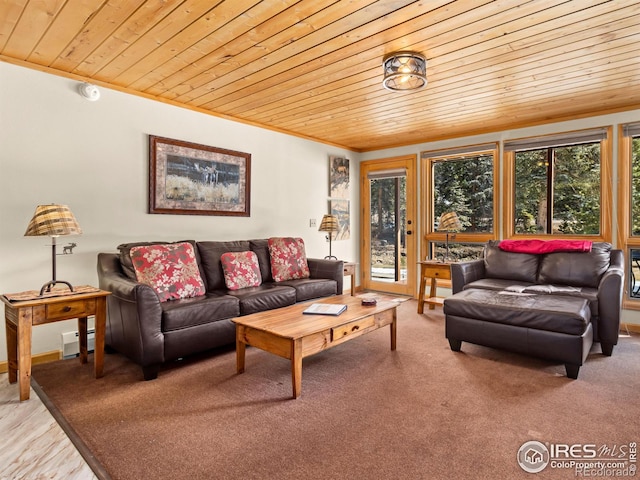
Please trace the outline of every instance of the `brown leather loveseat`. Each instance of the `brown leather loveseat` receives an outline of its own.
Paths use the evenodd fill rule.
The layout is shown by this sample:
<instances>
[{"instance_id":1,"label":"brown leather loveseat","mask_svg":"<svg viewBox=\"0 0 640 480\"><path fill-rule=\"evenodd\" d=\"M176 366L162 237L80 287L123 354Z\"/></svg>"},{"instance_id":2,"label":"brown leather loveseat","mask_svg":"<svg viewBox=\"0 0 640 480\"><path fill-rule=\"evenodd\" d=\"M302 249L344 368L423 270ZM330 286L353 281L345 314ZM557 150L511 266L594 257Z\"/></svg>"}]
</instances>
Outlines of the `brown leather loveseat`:
<instances>
[{"instance_id":1,"label":"brown leather loveseat","mask_svg":"<svg viewBox=\"0 0 640 480\"><path fill-rule=\"evenodd\" d=\"M579 368L586 358L593 342L600 342L603 355L610 356L618 340L623 289L624 259L622 251L613 249L610 243L594 242L587 252L563 251L542 254L518 253L501 250L499 241L489 241L485 246L483 259L452 264L452 296L444 300L446 334L452 350L459 351L463 341L522 353L564 363L569 377L577 378Z\"/></svg>"},{"instance_id":2,"label":"brown leather loveseat","mask_svg":"<svg viewBox=\"0 0 640 480\"><path fill-rule=\"evenodd\" d=\"M145 381L156 378L161 364L195 353L235 343L235 325L231 319L235 317L286 306L307 300L341 294L343 290L343 261L305 258L309 276L290 280L274 281L268 239L237 241L184 241L192 245L201 279L204 285L203 294L190 298L162 301L154 288L138 281L131 257L132 249L151 245L170 245L170 242L142 242L119 245L119 253L98 253L97 266L100 288L112 292L108 299L106 346L123 354L141 366ZM259 285L232 290L227 288L221 257L227 252L254 252L259 266L261 281Z\"/></svg>"}]
</instances>

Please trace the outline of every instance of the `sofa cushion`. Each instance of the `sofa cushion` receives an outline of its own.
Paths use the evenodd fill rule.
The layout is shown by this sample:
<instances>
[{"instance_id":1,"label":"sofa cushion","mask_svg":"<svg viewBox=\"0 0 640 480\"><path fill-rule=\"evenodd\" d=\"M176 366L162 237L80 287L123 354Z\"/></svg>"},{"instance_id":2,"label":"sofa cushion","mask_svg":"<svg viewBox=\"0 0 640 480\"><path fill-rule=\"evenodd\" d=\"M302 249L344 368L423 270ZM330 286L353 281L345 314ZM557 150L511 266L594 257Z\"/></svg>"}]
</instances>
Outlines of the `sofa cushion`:
<instances>
[{"instance_id":1,"label":"sofa cushion","mask_svg":"<svg viewBox=\"0 0 640 480\"><path fill-rule=\"evenodd\" d=\"M201 325L220 320L236 317L240 315L240 308L238 299L222 292L214 293L208 293L202 297L184 299L167 302L162 304L162 331L164 332L180 330L186 328Z\"/></svg>"},{"instance_id":2,"label":"sofa cushion","mask_svg":"<svg viewBox=\"0 0 640 480\"><path fill-rule=\"evenodd\" d=\"M304 279L288 280L288 281L279 282L278 285L286 285L294 288L296 292L296 301L299 302L322 297L329 297L337 294L337 281L328 279L304 278Z\"/></svg>"},{"instance_id":3,"label":"sofa cushion","mask_svg":"<svg viewBox=\"0 0 640 480\"><path fill-rule=\"evenodd\" d=\"M221 262L224 273L225 283L226 287L231 290L237 290L243 288L259 286L262 282L261 274L258 262L257 255L252 251L247 251L243 252L226 252L221 255Z\"/></svg>"},{"instance_id":4,"label":"sofa cushion","mask_svg":"<svg viewBox=\"0 0 640 480\"><path fill-rule=\"evenodd\" d=\"M536 283L538 272L538 265L539 255L508 252L499 248L499 241L492 240L487 243L484 250L484 260L486 273L486 277L493 278L521 281L525 282Z\"/></svg>"},{"instance_id":5,"label":"sofa cushion","mask_svg":"<svg viewBox=\"0 0 640 480\"><path fill-rule=\"evenodd\" d=\"M197 243L197 248L199 252L207 283L207 290L209 292L222 289L226 290L223 268L221 262L221 255L227 252L240 252L249 250L249 241L203 241Z\"/></svg>"},{"instance_id":6,"label":"sofa cushion","mask_svg":"<svg viewBox=\"0 0 640 480\"><path fill-rule=\"evenodd\" d=\"M189 243L137 246L130 249L131 258L137 281L151 286L157 293L160 301L164 302L173 299L189 298L204 295L206 290L199 271L193 246Z\"/></svg>"},{"instance_id":7,"label":"sofa cushion","mask_svg":"<svg viewBox=\"0 0 640 480\"><path fill-rule=\"evenodd\" d=\"M271 261L271 269L273 278L275 282L304 278L308 278L310 274L306 257L304 243L301 238L283 237L273 237L268 239L268 244Z\"/></svg>"},{"instance_id":8,"label":"sofa cushion","mask_svg":"<svg viewBox=\"0 0 640 480\"><path fill-rule=\"evenodd\" d=\"M287 286L274 283L264 283L260 286L230 291L228 293L238 298L240 305L240 311L241 315L246 315L292 305L296 303L296 292L294 288Z\"/></svg>"},{"instance_id":9,"label":"sofa cushion","mask_svg":"<svg viewBox=\"0 0 640 480\"><path fill-rule=\"evenodd\" d=\"M477 289L494 290L498 291L505 290L517 292L517 291L521 291L530 286L535 284L528 282L516 282L512 280L508 280L496 278L481 278L465 285L462 289L469 289L473 288Z\"/></svg>"},{"instance_id":10,"label":"sofa cushion","mask_svg":"<svg viewBox=\"0 0 640 480\"><path fill-rule=\"evenodd\" d=\"M593 244L590 252L572 252L552 253L542 256L540 268L539 283L589 287L597 288L601 278L609 267L612 245L601 241Z\"/></svg>"}]
</instances>

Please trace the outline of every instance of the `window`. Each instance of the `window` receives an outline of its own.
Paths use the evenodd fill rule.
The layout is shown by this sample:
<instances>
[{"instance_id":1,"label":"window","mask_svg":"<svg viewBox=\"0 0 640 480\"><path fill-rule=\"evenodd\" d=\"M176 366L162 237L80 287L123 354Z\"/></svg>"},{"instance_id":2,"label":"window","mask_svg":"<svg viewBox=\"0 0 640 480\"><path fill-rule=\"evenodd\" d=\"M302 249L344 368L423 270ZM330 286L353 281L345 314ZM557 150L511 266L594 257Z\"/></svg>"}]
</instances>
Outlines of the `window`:
<instances>
[{"instance_id":1,"label":"window","mask_svg":"<svg viewBox=\"0 0 640 480\"><path fill-rule=\"evenodd\" d=\"M370 173L367 177L369 181L371 249L371 278L375 280L397 282L406 280L407 271L406 266L406 169L388 170Z\"/></svg>"},{"instance_id":2,"label":"window","mask_svg":"<svg viewBox=\"0 0 640 480\"><path fill-rule=\"evenodd\" d=\"M603 210L610 207L611 185L603 179L610 179L610 165L608 151L608 130L603 128L528 139L507 141L504 145L505 157L505 171L510 176L504 181L512 195L505 201L505 223L506 237L517 235L591 237L610 240L611 225L610 218Z\"/></svg>"},{"instance_id":3,"label":"window","mask_svg":"<svg viewBox=\"0 0 640 480\"><path fill-rule=\"evenodd\" d=\"M625 269L627 282L626 294L622 305L626 308L640 310L640 122L621 126L619 140L619 152L618 175L620 179L618 190L618 233L617 246L624 251L627 264Z\"/></svg>"},{"instance_id":4,"label":"window","mask_svg":"<svg viewBox=\"0 0 640 480\"><path fill-rule=\"evenodd\" d=\"M484 243L488 240L496 238L497 184L496 180L497 164L497 144L488 144L435 151L421 152L424 193L422 218L425 232L422 236L424 257L435 259L444 257L448 241L450 257L456 261L478 258L481 254ZM460 228L448 233L439 229L441 216L449 212L455 212L460 220Z\"/></svg>"}]
</instances>

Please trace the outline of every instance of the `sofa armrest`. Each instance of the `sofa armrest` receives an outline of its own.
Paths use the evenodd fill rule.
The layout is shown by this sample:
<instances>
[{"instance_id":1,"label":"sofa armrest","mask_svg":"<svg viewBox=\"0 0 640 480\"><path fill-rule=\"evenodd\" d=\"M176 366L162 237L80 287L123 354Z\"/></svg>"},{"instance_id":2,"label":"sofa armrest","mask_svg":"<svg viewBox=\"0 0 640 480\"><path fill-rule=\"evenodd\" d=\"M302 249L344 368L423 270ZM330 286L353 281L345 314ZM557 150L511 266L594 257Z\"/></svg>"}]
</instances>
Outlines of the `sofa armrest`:
<instances>
[{"instance_id":1,"label":"sofa armrest","mask_svg":"<svg viewBox=\"0 0 640 480\"><path fill-rule=\"evenodd\" d=\"M462 291L465 285L474 281L485 278L485 269L484 260L473 260L473 261L454 263L451 264L451 270L452 292L454 294Z\"/></svg>"},{"instance_id":2,"label":"sofa armrest","mask_svg":"<svg viewBox=\"0 0 640 480\"><path fill-rule=\"evenodd\" d=\"M340 260L322 259L318 259L308 258L307 261L310 272L310 278L321 278L333 280L337 281L337 294L339 295L343 294L344 266L344 262Z\"/></svg>"},{"instance_id":3,"label":"sofa armrest","mask_svg":"<svg viewBox=\"0 0 640 480\"><path fill-rule=\"evenodd\" d=\"M157 293L150 286L133 281L125 276L121 268L119 259L117 254L105 253L99 253L97 266L99 283L99 287L112 293L107 299L108 311L106 344L129 357L144 367L164 362L164 336L161 329L162 310Z\"/></svg>"},{"instance_id":4,"label":"sofa armrest","mask_svg":"<svg viewBox=\"0 0 640 480\"><path fill-rule=\"evenodd\" d=\"M598 304L599 308L598 317L598 339L600 342L604 353L610 356L612 347L618 343L620 319L622 307L624 269L624 256L622 250L612 250L611 255L610 266L601 279L598 289Z\"/></svg>"}]
</instances>

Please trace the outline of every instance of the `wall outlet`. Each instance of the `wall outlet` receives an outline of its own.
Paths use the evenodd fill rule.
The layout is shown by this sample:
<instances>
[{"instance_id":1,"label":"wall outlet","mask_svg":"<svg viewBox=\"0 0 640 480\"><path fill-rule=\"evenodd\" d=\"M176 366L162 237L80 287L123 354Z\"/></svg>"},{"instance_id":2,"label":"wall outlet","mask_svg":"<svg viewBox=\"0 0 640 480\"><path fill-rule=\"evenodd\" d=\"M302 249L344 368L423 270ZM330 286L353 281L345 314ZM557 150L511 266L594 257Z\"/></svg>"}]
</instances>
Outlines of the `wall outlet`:
<instances>
[{"instance_id":1,"label":"wall outlet","mask_svg":"<svg viewBox=\"0 0 640 480\"><path fill-rule=\"evenodd\" d=\"M309 227L314 228L312 227L316 227L316 219L310 219L309 222Z\"/></svg>"}]
</instances>

